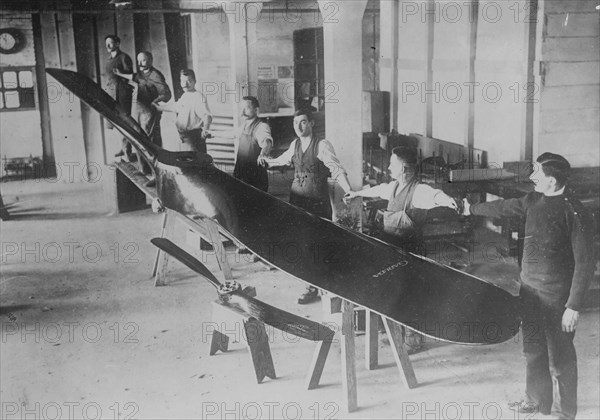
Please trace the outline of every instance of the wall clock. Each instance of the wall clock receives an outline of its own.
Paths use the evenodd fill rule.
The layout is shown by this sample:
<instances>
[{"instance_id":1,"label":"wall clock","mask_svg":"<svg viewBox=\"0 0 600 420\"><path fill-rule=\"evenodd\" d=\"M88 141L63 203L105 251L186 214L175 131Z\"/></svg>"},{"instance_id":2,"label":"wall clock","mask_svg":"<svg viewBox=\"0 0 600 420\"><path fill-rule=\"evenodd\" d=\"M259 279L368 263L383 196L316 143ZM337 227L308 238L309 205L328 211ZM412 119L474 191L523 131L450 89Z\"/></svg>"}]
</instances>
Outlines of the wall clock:
<instances>
[{"instance_id":1,"label":"wall clock","mask_svg":"<svg viewBox=\"0 0 600 420\"><path fill-rule=\"evenodd\" d=\"M24 34L20 29L12 28L0 28L0 53L5 54L11 54L19 52L23 48L25 44L25 38Z\"/></svg>"}]
</instances>

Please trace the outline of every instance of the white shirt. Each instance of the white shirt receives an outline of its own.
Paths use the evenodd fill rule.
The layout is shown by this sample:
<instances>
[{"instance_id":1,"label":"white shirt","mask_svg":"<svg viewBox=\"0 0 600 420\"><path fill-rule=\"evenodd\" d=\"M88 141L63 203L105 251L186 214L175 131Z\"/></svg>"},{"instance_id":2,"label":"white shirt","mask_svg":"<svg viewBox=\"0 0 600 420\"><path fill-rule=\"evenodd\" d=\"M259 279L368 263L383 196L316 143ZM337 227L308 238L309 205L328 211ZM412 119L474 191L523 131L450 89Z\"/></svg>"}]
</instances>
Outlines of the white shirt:
<instances>
[{"instance_id":1,"label":"white shirt","mask_svg":"<svg viewBox=\"0 0 600 420\"><path fill-rule=\"evenodd\" d=\"M175 105L175 110L177 115L176 120L176 126L179 131L187 131L201 128L203 121L204 115L210 115L210 111L205 97L202 93L198 91L192 92L184 92Z\"/></svg>"},{"instance_id":2,"label":"white shirt","mask_svg":"<svg viewBox=\"0 0 600 420\"><path fill-rule=\"evenodd\" d=\"M337 179L341 176L346 174L346 173L335 153L333 146L330 142L325 139L319 142L317 158L322 161L325 166L330 170L332 178ZM295 152L296 142L300 139L294 139L290 145L289 149L277 158L270 160L270 166L286 166L291 165L293 156ZM301 149L305 152L311 142L307 142L305 147Z\"/></svg>"},{"instance_id":3,"label":"white shirt","mask_svg":"<svg viewBox=\"0 0 600 420\"><path fill-rule=\"evenodd\" d=\"M419 184L415 189L412 201L412 207L420 209L431 209L436 207L445 206L453 200L453 199L440 190L435 189L426 184ZM397 183L395 181L390 183L383 183L374 187L361 191L361 195L367 197L378 197L389 200ZM402 189L400 185L396 190L396 195L398 195Z\"/></svg>"},{"instance_id":4,"label":"white shirt","mask_svg":"<svg viewBox=\"0 0 600 420\"><path fill-rule=\"evenodd\" d=\"M254 134L253 136L256 140L259 146L263 148L267 145L269 140L273 143L273 141L269 124L268 124L263 121L259 122L254 130ZM238 129L237 138L239 139L242 133L254 122L256 118L250 120L246 120L244 124Z\"/></svg>"}]
</instances>

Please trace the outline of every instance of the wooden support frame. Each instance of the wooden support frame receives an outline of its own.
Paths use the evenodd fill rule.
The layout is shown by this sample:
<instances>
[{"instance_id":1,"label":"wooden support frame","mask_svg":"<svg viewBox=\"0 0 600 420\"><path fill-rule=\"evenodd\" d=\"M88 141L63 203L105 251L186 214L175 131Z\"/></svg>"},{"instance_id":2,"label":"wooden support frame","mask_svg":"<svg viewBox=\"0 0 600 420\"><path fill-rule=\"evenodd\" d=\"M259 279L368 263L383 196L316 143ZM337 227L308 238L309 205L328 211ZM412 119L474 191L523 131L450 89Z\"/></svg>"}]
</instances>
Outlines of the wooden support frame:
<instances>
[{"instance_id":1,"label":"wooden support frame","mask_svg":"<svg viewBox=\"0 0 600 420\"><path fill-rule=\"evenodd\" d=\"M209 218L204 218L192 220L177 213L166 209L162 226L161 237L172 237L174 233L174 221L176 220L182 223L191 230L199 234L201 238L205 239L212 245L214 253L225 280L233 280L233 275L227 257L226 250L216 222ZM159 250L156 256L153 272L153 276L155 280L155 287L159 286L163 286L167 284L168 264L170 260L170 256L166 253Z\"/></svg>"},{"instance_id":2,"label":"wooden support frame","mask_svg":"<svg viewBox=\"0 0 600 420\"><path fill-rule=\"evenodd\" d=\"M213 301L213 322L217 325L221 325L227 321L243 325L244 334L242 335L248 349L252 366L256 377L257 383L261 384L265 377L276 379L276 374L269 344L267 332L264 323L254 318L237 306L229 305L225 305L219 301ZM219 351L226 352L228 349L229 339L227 332L232 331L237 334L238 328L232 330L220 331L217 329L213 330L209 355L213 356Z\"/></svg>"},{"instance_id":3,"label":"wooden support frame","mask_svg":"<svg viewBox=\"0 0 600 420\"><path fill-rule=\"evenodd\" d=\"M114 198L116 213L147 207L146 199L154 200L158 198L156 188L146 186L148 179L139 173L132 163L120 162L115 164L114 179L109 180ZM172 237L174 233L176 220L182 223L212 245L214 253L225 280L232 280L233 278L222 237L217 224L214 220L207 218L198 218L193 220L183 216L176 212L165 209L162 221L160 238ZM155 287L167 285L168 262L170 258L168 254L158 250L155 259L151 276L155 281ZM131 193L135 193L133 202L131 197Z\"/></svg>"},{"instance_id":4,"label":"wooden support frame","mask_svg":"<svg viewBox=\"0 0 600 420\"><path fill-rule=\"evenodd\" d=\"M324 318L331 318L332 314L341 313L341 368L343 395L343 404L347 411L352 412L358 410L357 397L357 385L355 356L354 311L355 305L338 297L325 294L322 299ZM408 389L415 388L418 384L403 338L402 326L382 316L382 321L389 338L393 355L400 374L401 380ZM378 365L378 328L380 315L366 309L365 363L367 370L375 370ZM331 345L331 340L327 340L318 344L315 351L306 383L309 390L317 387L329 349Z\"/></svg>"}]
</instances>

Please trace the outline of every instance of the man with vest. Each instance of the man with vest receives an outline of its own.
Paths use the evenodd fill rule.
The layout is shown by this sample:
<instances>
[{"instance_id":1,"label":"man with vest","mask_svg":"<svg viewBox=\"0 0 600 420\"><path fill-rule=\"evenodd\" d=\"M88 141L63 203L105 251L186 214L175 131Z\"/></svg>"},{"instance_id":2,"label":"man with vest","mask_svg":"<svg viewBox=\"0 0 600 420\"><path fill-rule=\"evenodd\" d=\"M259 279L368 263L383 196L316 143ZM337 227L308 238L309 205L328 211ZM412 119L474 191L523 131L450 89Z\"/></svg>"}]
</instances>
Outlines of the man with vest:
<instances>
[{"instance_id":1,"label":"man with vest","mask_svg":"<svg viewBox=\"0 0 600 420\"><path fill-rule=\"evenodd\" d=\"M328 179L330 176L335 179L346 193L350 192L351 188L345 171L336 155L332 144L328 140L318 138L313 135L314 119L311 110L297 110L294 115L294 129L298 138L292 141L288 150L276 159L259 158L259 163L269 167L285 166L293 164L295 171L291 189L289 202L327 220L332 218L332 210L329 193ZM318 289L310 285L304 294L300 296L297 303L304 304L315 301L318 296Z\"/></svg>"}]
</instances>

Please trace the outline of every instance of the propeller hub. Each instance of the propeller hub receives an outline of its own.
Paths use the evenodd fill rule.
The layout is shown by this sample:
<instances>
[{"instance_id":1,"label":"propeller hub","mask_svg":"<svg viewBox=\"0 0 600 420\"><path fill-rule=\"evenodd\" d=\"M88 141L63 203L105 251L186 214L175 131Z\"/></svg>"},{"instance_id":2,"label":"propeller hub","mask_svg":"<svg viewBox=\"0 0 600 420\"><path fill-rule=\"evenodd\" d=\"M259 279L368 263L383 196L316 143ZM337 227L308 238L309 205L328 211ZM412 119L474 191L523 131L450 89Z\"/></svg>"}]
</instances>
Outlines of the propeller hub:
<instances>
[{"instance_id":1,"label":"propeller hub","mask_svg":"<svg viewBox=\"0 0 600 420\"><path fill-rule=\"evenodd\" d=\"M232 294L236 292L241 290L241 286L238 282L234 281L225 281L225 283L221 284L218 289L218 293L220 301L227 304L230 300Z\"/></svg>"}]
</instances>

